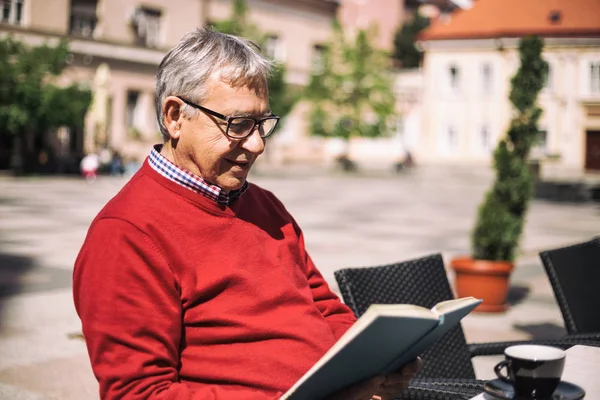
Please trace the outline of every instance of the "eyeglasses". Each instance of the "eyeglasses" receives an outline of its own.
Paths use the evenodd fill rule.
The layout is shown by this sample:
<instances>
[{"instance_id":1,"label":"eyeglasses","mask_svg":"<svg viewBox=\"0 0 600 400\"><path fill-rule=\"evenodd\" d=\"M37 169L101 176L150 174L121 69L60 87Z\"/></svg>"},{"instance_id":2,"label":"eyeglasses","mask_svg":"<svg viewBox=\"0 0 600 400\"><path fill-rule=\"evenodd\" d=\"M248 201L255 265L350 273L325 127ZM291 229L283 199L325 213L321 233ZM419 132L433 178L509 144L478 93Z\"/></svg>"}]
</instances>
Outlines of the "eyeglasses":
<instances>
[{"instance_id":1,"label":"eyeglasses","mask_svg":"<svg viewBox=\"0 0 600 400\"><path fill-rule=\"evenodd\" d=\"M184 98L176 96L186 104L202 111L205 113L227 122L225 133L228 137L235 139L243 139L249 136L258 125L259 134L261 138L265 138L272 134L278 124L280 117L273 115L264 117L257 119L249 117L226 116L190 101Z\"/></svg>"}]
</instances>

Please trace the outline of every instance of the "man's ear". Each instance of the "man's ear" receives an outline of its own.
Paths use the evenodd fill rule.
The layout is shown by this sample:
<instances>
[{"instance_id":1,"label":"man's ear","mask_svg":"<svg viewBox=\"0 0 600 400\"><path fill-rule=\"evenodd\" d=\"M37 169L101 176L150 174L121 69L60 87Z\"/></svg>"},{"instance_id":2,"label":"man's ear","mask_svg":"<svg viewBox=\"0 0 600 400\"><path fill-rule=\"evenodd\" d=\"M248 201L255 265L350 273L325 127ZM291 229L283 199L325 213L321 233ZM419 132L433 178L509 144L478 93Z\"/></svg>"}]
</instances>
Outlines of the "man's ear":
<instances>
[{"instance_id":1,"label":"man's ear","mask_svg":"<svg viewBox=\"0 0 600 400\"><path fill-rule=\"evenodd\" d=\"M164 124L168 131L171 138L175 140L179 139L180 133L181 124L183 121L183 115L181 111L183 104L181 100L174 96L169 96L164 100L162 112Z\"/></svg>"}]
</instances>

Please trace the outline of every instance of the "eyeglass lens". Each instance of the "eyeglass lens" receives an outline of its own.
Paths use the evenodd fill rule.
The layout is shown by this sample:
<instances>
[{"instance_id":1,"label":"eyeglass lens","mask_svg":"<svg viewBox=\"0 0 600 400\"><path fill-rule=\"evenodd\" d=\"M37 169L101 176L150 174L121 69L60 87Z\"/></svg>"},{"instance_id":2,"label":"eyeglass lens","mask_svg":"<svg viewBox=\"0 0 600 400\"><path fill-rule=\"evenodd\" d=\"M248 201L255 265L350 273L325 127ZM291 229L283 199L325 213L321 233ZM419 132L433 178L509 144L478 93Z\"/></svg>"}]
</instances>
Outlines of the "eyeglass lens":
<instances>
[{"instance_id":1,"label":"eyeglass lens","mask_svg":"<svg viewBox=\"0 0 600 400\"><path fill-rule=\"evenodd\" d=\"M251 133L255 126L255 120L250 118L242 117L237 117L235 118L231 118L229 121L227 134L233 137L238 137L242 138L246 136ZM272 132L275 127L277 123L277 119L273 118L274 119L266 119L259 122L259 133L261 137L266 137Z\"/></svg>"}]
</instances>

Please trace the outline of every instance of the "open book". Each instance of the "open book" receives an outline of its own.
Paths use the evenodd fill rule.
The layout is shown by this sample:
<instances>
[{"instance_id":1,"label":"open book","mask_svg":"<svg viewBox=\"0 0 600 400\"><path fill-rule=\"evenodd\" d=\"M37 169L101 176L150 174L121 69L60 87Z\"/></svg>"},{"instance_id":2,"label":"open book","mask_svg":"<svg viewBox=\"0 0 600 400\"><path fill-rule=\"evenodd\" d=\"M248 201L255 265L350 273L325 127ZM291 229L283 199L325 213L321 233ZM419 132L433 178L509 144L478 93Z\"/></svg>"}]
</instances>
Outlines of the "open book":
<instances>
[{"instance_id":1,"label":"open book","mask_svg":"<svg viewBox=\"0 0 600 400\"><path fill-rule=\"evenodd\" d=\"M383 305L371 305L367 310L356 322L308 372L287 392L279 400L322 400L348 386L379 374L389 373L397 370L403 365L420 355L436 341L457 324L483 300L470 297L440 302L430 310L421 306L403 304Z\"/></svg>"}]
</instances>

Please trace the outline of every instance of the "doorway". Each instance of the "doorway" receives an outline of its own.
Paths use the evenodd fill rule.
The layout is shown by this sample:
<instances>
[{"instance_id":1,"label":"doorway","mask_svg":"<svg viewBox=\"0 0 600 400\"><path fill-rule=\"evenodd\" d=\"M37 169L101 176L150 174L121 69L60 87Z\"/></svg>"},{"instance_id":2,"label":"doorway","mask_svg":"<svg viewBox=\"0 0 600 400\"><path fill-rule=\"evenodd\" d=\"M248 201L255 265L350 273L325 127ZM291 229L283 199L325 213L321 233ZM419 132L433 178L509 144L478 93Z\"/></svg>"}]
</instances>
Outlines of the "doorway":
<instances>
[{"instance_id":1,"label":"doorway","mask_svg":"<svg viewBox=\"0 0 600 400\"><path fill-rule=\"evenodd\" d=\"M586 133L586 145L585 168L587 170L596 171L600 171L600 131L591 131L587 130Z\"/></svg>"}]
</instances>

